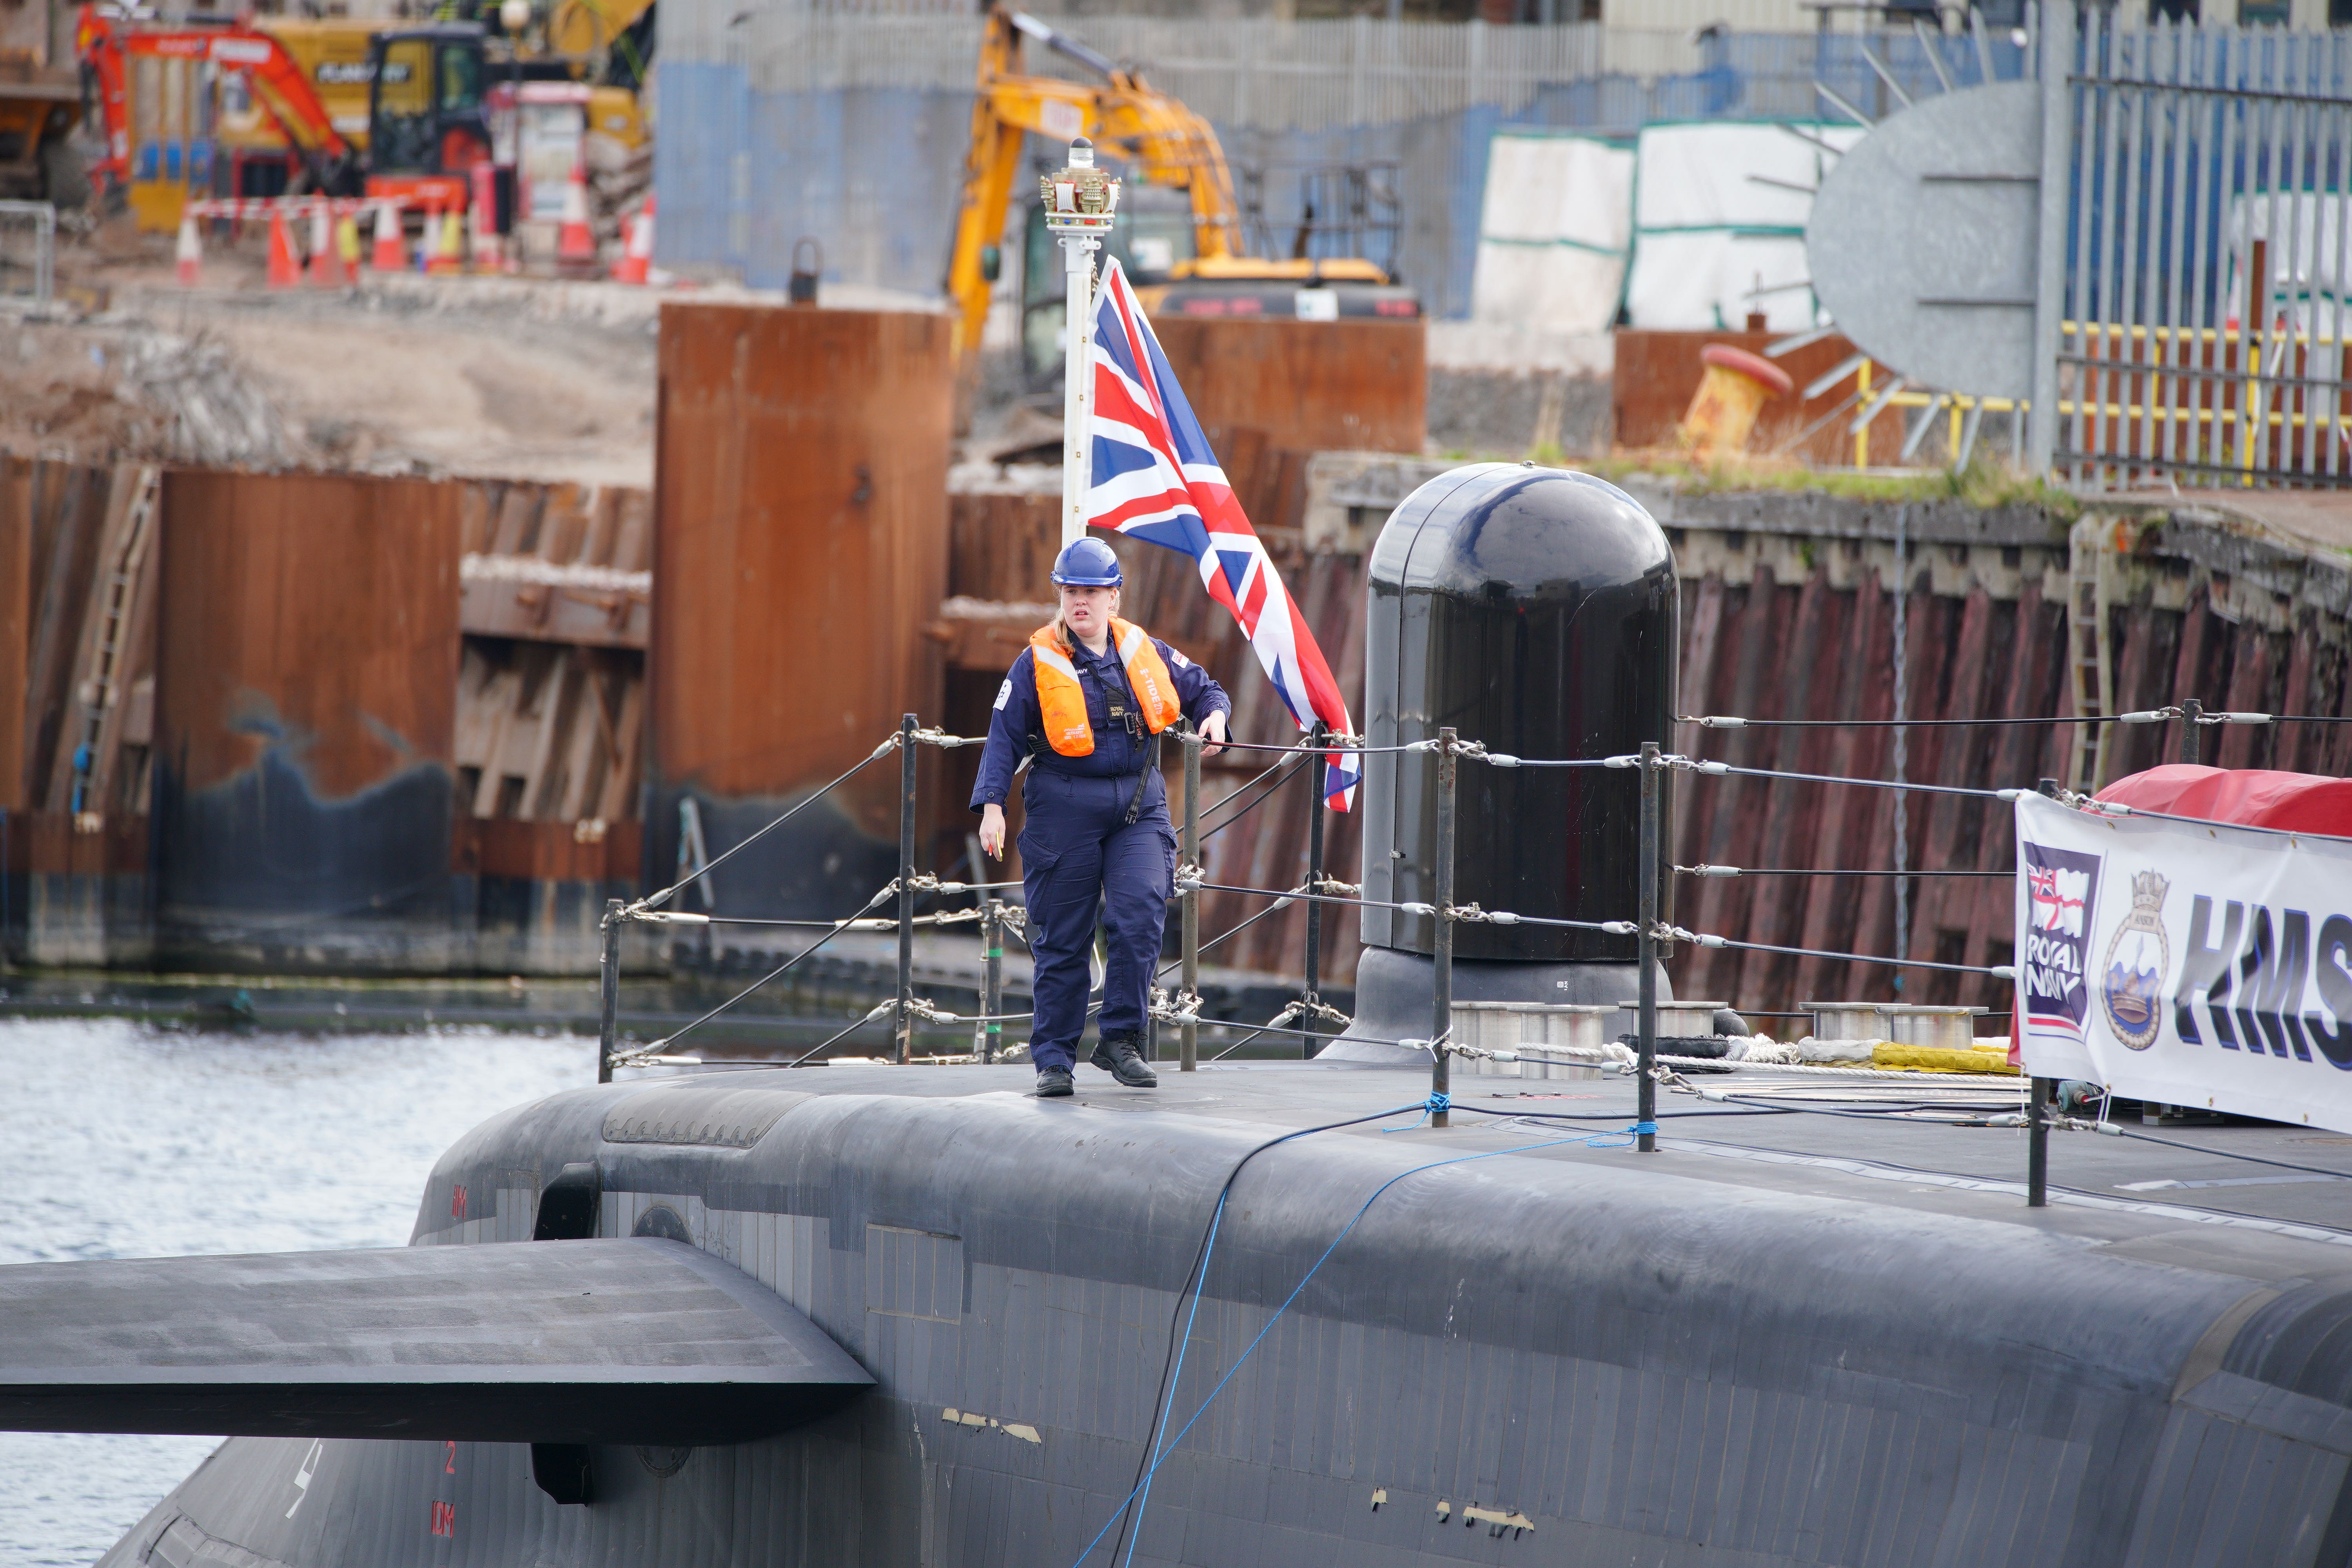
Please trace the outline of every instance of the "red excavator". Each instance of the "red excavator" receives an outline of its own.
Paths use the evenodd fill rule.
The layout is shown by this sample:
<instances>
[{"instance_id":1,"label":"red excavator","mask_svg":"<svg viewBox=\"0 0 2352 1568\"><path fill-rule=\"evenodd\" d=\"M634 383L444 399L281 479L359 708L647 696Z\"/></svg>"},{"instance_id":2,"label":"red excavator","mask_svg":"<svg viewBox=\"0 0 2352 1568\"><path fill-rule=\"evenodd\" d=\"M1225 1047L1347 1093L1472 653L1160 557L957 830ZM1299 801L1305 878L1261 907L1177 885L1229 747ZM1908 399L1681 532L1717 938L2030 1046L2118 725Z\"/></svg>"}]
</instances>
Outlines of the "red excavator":
<instances>
[{"instance_id":1,"label":"red excavator","mask_svg":"<svg viewBox=\"0 0 2352 1568\"><path fill-rule=\"evenodd\" d=\"M365 161L339 132L301 67L279 40L242 19L224 25L152 27L129 25L95 5L84 5L77 25L77 52L95 81L106 137L106 154L89 173L101 190L128 184L131 153L127 100L127 61L142 57L208 61L223 70L242 72L302 163L301 184L325 194L407 197L417 204L461 211L467 202L470 167L491 155L483 102L483 30L476 24L436 24L381 32L369 40L370 155Z\"/></svg>"}]
</instances>

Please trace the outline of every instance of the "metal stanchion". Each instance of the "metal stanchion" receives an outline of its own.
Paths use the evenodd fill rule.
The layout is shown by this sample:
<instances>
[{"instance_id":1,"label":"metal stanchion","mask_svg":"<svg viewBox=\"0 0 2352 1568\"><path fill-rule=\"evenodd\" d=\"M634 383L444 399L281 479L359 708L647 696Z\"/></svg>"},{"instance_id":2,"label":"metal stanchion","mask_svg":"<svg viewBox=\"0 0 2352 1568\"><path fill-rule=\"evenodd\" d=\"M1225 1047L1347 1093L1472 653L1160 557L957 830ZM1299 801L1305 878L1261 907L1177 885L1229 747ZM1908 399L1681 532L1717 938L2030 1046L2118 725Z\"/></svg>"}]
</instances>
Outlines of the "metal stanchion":
<instances>
[{"instance_id":1,"label":"metal stanchion","mask_svg":"<svg viewBox=\"0 0 2352 1568\"><path fill-rule=\"evenodd\" d=\"M1179 1005L1189 1016L1180 1026L1180 1071L1190 1072L1198 1068L1198 1026L1189 1015L1196 1011L1199 947L1199 888L1195 885L1183 892L1181 908L1181 996ZM1197 884L1200 850L1199 805L1202 784L1202 739L1189 720L1181 721L1180 739L1182 747L1184 802L1179 859L1193 869L1190 879Z\"/></svg>"},{"instance_id":2,"label":"metal stanchion","mask_svg":"<svg viewBox=\"0 0 2352 1568\"><path fill-rule=\"evenodd\" d=\"M898 944L894 1060L902 1065L909 1061L913 1017L911 987L916 816L916 745L917 714L903 714L900 733L901 765L899 811L899 848L898 883Z\"/></svg>"},{"instance_id":3,"label":"metal stanchion","mask_svg":"<svg viewBox=\"0 0 2352 1568\"><path fill-rule=\"evenodd\" d=\"M1637 1151L1654 1152L1655 1090L1656 1017L1656 931L1658 926L1660 816L1659 747L1655 742L1643 742L1641 749L1639 847L1640 860L1637 950L1638 1041L1637 1122Z\"/></svg>"},{"instance_id":4,"label":"metal stanchion","mask_svg":"<svg viewBox=\"0 0 2352 1568\"><path fill-rule=\"evenodd\" d=\"M1441 1105L1450 1090L1453 940L1451 910L1454 900L1456 756L1456 732L1451 726L1440 728L1437 763L1436 825L1432 1044L1433 1052L1432 1095ZM1450 1125L1448 1111L1439 1108L1430 1112L1431 1124L1441 1129Z\"/></svg>"},{"instance_id":5,"label":"metal stanchion","mask_svg":"<svg viewBox=\"0 0 2352 1568\"><path fill-rule=\"evenodd\" d=\"M613 1081L613 1058L617 1044L617 1005L622 900L607 899L601 931L600 977L600 1037L597 1083L604 1085Z\"/></svg>"},{"instance_id":6,"label":"metal stanchion","mask_svg":"<svg viewBox=\"0 0 2352 1568\"><path fill-rule=\"evenodd\" d=\"M982 1063L996 1062L1001 1044L1002 1024L998 1019L1003 1010L1003 970L1005 904L1002 899L989 898L984 904L982 923L983 959L982 1015L990 1020L982 1026L976 1047Z\"/></svg>"},{"instance_id":7,"label":"metal stanchion","mask_svg":"<svg viewBox=\"0 0 2352 1568\"><path fill-rule=\"evenodd\" d=\"M1311 890L1320 893L1325 868L1325 789L1328 765L1326 753L1318 749L1309 763L1310 804L1307 881ZM1299 1021L1310 1033L1319 1033L1319 1014L1310 1010L1319 1005L1319 969L1324 905L1318 900L1307 902L1303 1000L1310 1009ZM1302 1058L1312 1059L1320 1045L1311 1035L1301 1038ZM1319 746L1328 735L1328 722L1318 719L1311 738Z\"/></svg>"},{"instance_id":8,"label":"metal stanchion","mask_svg":"<svg viewBox=\"0 0 2352 1568\"><path fill-rule=\"evenodd\" d=\"M2028 1207L2047 1207L2047 1163L2049 1130L2048 1118L2053 1080L2036 1076L2031 1079L2029 1112Z\"/></svg>"},{"instance_id":9,"label":"metal stanchion","mask_svg":"<svg viewBox=\"0 0 2352 1568\"><path fill-rule=\"evenodd\" d=\"M2195 764L2200 763L2200 720L2203 711L2200 701L2189 698L2179 704L2182 713L2180 741L2178 759L2181 763Z\"/></svg>"}]
</instances>

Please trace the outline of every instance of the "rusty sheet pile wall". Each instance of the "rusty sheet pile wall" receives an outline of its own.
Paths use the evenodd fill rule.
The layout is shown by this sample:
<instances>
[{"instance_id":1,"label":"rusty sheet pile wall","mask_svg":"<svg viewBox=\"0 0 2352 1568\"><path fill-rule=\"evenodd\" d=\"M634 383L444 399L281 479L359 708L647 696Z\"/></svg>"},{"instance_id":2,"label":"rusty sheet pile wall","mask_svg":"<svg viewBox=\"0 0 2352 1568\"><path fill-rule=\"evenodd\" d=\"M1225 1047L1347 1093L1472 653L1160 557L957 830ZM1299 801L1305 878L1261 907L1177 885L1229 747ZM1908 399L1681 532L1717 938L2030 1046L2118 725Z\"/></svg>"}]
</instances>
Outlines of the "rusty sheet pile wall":
<instances>
[{"instance_id":1,"label":"rusty sheet pile wall","mask_svg":"<svg viewBox=\"0 0 2352 1568\"><path fill-rule=\"evenodd\" d=\"M45 964L143 964L151 952L152 891L147 817L154 691L154 603L158 582L157 471L148 468L96 468L9 458L0 468L0 702L11 705L0 717L0 940L17 957Z\"/></svg>"},{"instance_id":2,"label":"rusty sheet pile wall","mask_svg":"<svg viewBox=\"0 0 2352 1568\"><path fill-rule=\"evenodd\" d=\"M95 468L13 460L0 475L0 659L16 708L0 725L1 928L12 960L41 964L578 973L593 965L600 900L636 877L650 505L643 492L491 483Z\"/></svg>"},{"instance_id":3,"label":"rusty sheet pile wall","mask_svg":"<svg viewBox=\"0 0 2352 1568\"><path fill-rule=\"evenodd\" d=\"M933 722L941 710L940 651L924 629L947 591L947 479L952 406L947 315L671 303L661 314L653 617L650 876L667 873L699 828L702 853L719 855L803 794L862 760L911 710ZM730 912L777 917L834 917L866 898L896 871L896 769L877 768L834 801L814 808L714 879Z\"/></svg>"},{"instance_id":4,"label":"rusty sheet pile wall","mask_svg":"<svg viewBox=\"0 0 2352 1568\"><path fill-rule=\"evenodd\" d=\"M459 659L457 492L422 480L174 472L164 479L157 711L158 954L167 964L273 970L446 970L455 961L449 855L454 811L451 759Z\"/></svg>"},{"instance_id":5,"label":"rusty sheet pile wall","mask_svg":"<svg viewBox=\"0 0 2352 1568\"><path fill-rule=\"evenodd\" d=\"M2035 510L1979 511L1954 505L1864 508L1795 497L1687 497L1668 507L1685 593L1683 712L1764 718L1885 720L1894 714L1894 586L1906 577L1906 713L1913 719L2049 716L2076 712L2069 664L2068 595L2103 572L2112 686L2106 712L2157 710L2193 697L2210 709L2328 715L2352 711L2346 619L2352 583L2343 564L2315 552L2251 538L2221 517L2184 508L2095 519L2074 528ZM1991 878L1917 877L1899 948L1892 877L1677 878L1676 922L1754 942L1981 965L2011 962L2014 847L2006 804L1924 794L1906 796L1908 866L1913 871L1985 870ZM1683 776L1676 781L1675 854L1679 865L1894 869L1894 795L1767 779ZM1862 963L1718 949L1683 949L1670 965L1678 994L1730 999L1747 1008L1786 1012L1814 999L1904 1000L1985 1005L2005 1021L2010 992L1991 979ZM2045 777L2091 785L2179 758L2179 723L2113 727L2097 777L2077 775L2075 725L1909 729L1906 778L1983 788L2032 786ZM1677 742L1687 753L1748 765L1860 777L1892 777L1891 728L1711 731L1684 726ZM2208 763L2343 775L2352 762L2352 735L2340 724L2205 728L2201 754Z\"/></svg>"}]
</instances>

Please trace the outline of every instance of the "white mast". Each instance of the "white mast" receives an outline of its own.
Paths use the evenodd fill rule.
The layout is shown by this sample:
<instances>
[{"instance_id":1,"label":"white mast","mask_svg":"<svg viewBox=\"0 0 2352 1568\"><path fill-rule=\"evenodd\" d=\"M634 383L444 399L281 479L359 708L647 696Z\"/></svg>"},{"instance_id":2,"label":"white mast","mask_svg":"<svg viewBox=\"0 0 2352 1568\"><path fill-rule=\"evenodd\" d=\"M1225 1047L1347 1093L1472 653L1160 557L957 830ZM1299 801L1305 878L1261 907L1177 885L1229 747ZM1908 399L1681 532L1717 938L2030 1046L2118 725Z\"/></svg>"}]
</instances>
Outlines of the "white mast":
<instances>
[{"instance_id":1,"label":"white mast","mask_svg":"<svg viewBox=\"0 0 2352 1568\"><path fill-rule=\"evenodd\" d=\"M1064 494L1060 541L1065 546L1086 534L1085 500L1090 476L1091 353L1094 254L1112 225L1120 185L1095 165L1093 145L1082 136L1070 143L1068 166L1041 176L1041 195L1046 212L1046 227L1058 237L1066 260L1066 329Z\"/></svg>"}]
</instances>

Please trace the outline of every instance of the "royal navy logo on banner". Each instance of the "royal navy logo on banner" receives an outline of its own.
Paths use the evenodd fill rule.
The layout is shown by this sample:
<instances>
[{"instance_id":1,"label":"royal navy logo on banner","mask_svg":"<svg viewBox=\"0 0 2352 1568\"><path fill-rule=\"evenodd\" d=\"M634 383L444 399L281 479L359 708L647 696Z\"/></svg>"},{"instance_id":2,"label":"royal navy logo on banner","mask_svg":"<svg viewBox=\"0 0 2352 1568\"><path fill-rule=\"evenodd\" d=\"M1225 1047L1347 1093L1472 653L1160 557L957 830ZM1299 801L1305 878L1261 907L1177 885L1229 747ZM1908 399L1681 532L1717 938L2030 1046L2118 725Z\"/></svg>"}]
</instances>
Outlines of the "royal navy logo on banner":
<instances>
[{"instance_id":1,"label":"royal navy logo on banner","mask_svg":"<svg viewBox=\"0 0 2352 1568\"><path fill-rule=\"evenodd\" d=\"M2101 857L2024 841L2021 846L2026 871L2030 917L2020 969L2027 1030L2080 1042L2089 1006L2087 948Z\"/></svg>"},{"instance_id":2,"label":"royal navy logo on banner","mask_svg":"<svg viewBox=\"0 0 2352 1568\"><path fill-rule=\"evenodd\" d=\"M2160 874L2149 869L2132 878L2132 909L2109 942L2101 975L2100 994L2108 1025L2118 1042L2135 1050L2145 1050L2156 1041L2161 1019L2161 997L2169 965L2168 941L2159 917L2169 882Z\"/></svg>"}]
</instances>

